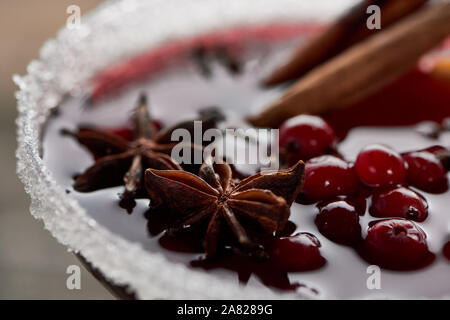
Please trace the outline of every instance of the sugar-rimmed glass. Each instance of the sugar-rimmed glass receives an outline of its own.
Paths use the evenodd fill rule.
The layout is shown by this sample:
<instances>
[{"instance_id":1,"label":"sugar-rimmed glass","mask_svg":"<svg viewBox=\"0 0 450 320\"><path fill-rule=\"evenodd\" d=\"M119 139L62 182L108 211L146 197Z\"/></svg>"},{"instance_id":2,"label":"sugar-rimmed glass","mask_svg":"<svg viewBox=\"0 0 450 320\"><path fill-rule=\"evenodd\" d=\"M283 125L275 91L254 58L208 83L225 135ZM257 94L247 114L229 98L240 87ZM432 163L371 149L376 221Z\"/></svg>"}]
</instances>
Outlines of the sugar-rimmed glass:
<instances>
[{"instance_id":1,"label":"sugar-rimmed glass","mask_svg":"<svg viewBox=\"0 0 450 320\"><path fill-rule=\"evenodd\" d=\"M43 220L47 229L63 244L72 250L81 254L115 284L127 285L141 298L259 298L280 297L275 293L263 287L241 287L236 283L225 282L214 276L194 271L184 266L168 262L163 255L149 253L136 244L117 236L88 216L83 208L56 183L48 169L44 166L40 157L40 139L42 127L48 118L50 111L68 94L78 95L84 93L92 76L109 65L118 62L155 47L170 39L178 39L240 25L263 24L279 21L294 22L309 20L318 21L327 21L355 1L322 1L318 3L310 1L262 1L256 7L253 1L177 1L173 0L159 1L131 1L109 1L98 9L84 17L79 30L62 29L55 40L49 41L42 49L40 59L31 63L28 68L28 75L14 78L21 90L17 93L19 110L18 127L18 173L32 199L31 211L34 216Z\"/></svg>"},{"instance_id":2,"label":"sugar-rimmed glass","mask_svg":"<svg viewBox=\"0 0 450 320\"><path fill-rule=\"evenodd\" d=\"M53 108L68 94L76 95L82 93L95 73L107 66L157 46L168 39L178 39L229 27L283 21L299 22L303 20L326 21L355 1L322 1L318 4L310 1L284 0L257 2L236 0L218 1L196 0L182 2L173 0L157 1L110 1L83 17L80 28L75 30L61 29L56 39L48 41L42 48L39 60L31 62L27 69L28 74L22 77L15 76L14 80L20 89L17 93L19 116L17 121L18 129L17 172L32 200L30 209L33 216L44 221L45 226L59 242L75 252L80 253L116 285L127 285L141 298L267 298L277 296L269 289L242 288L236 284L227 283L211 275L195 272L184 266L167 262L162 255L149 253L136 244L115 235L88 216L82 207L56 183L40 157L40 140L42 128Z\"/></svg>"}]
</instances>

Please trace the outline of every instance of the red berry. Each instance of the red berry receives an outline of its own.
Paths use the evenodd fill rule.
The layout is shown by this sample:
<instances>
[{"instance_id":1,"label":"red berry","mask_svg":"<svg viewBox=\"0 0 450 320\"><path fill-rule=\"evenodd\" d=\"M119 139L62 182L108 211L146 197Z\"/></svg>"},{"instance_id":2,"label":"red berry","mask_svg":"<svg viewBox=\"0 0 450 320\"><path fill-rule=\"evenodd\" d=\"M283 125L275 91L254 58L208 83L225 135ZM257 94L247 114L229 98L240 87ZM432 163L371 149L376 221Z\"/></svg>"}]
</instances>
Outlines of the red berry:
<instances>
[{"instance_id":1,"label":"red berry","mask_svg":"<svg viewBox=\"0 0 450 320\"><path fill-rule=\"evenodd\" d=\"M365 248L371 262L385 268L401 270L410 269L418 266L429 254L425 232L413 222L405 219L388 219L376 223L369 228L367 236L365 240Z\"/></svg>"},{"instance_id":2,"label":"red berry","mask_svg":"<svg viewBox=\"0 0 450 320\"><path fill-rule=\"evenodd\" d=\"M134 133L132 129L128 127L124 127L115 129L110 129L107 131L115 135L119 136L124 139L128 141L132 141L133 139Z\"/></svg>"},{"instance_id":3,"label":"red berry","mask_svg":"<svg viewBox=\"0 0 450 320\"><path fill-rule=\"evenodd\" d=\"M428 215L428 204L425 198L416 192L406 187L399 187L386 190L379 191L374 194L372 198L372 203L369 209L370 215L377 217L400 217L420 222L425 220Z\"/></svg>"},{"instance_id":4,"label":"red berry","mask_svg":"<svg viewBox=\"0 0 450 320\"><path fill-rule=\"evenodd\" d=\"M299 160L306 160L324 154L333 149L336 138L334 131L322 118L316 116L306 115L300 115L295 117L291 118L284 122L280 128L280 148L284 149L291 164L295 163Z\"/></svg>"},{"instance_id":5,"label":"red berry","mask_svg":"<svg viewBox=\"0 0 450 320\"><path fill-rule=\"evenodd\" d=\"M362 216L365 214L367 206L367 198L372 194L366 195L366 190L362 189L365 188L361 186L356 194L345 196L346 197L342 198L354 206L359 215Z\"/></svg>"},{"instance_id":6,"label":"red berry","mask_svg":"<svg viewBox=\"0 0 450 320\"><path fill-rule=\"evenodd\" d=\"M359 214L355 206L351 203L347 201L338 199L319 204L319 213L316 218L315 222L319 230L324 236L333 241L339 243L349 245L357 243L361 238L361 228L359 222Z\"/></svg>"},{"instance_id":7,"label":"red berry","mask_svg":"<svg viewBox=\"0 0 450 320\"><path fill-rule=\"evenodd\" d=\"M303 197L311 201L316 201L328 199L340 195L346 195L354 193L358 188L358 181L351 164L334 156L326 155L310 159L305 166L305 180L301 195Z\"/></svg>"},{"instance_id":8,"label":"red berry","mask_svg":"<svg viewBox=\"0 0 450 320\"><path fill-rule=\"evenodd\" d=\"M369 145L360 151L355 162L355 170L361 181L365 184L371 187L385 187L390 185L401 184L405 182L406 178L406 163L398 153L387 147L382 145Z\"/></svg>"},{"instance_id":9,"label":"red berry","mask_svg":"<svg viewBox=\"0 0 450 320\"><path fill-rule=\"evenodd\" d=\"M422 151L429 152L437 156L444 155L446 155L448 152L448 150L444 147L440 145L434 145L426 148L418 151Z\"/></svg>"},{"instance_id":10,"label":"red berry","mask_svg":"<svg viewBox=\"0 0 450 320\"><path fill-rule=\"evenodd\" d=\"M439 145L435 145L419 151L426 151L431 153L435 155L440 161L446 171L450 171L450 150L442 146Z\"/></svg>"},{"instance_id":11,"label":"red berry","mask_svg":"<svg viewBox=\"0 0 450 320\"><path fill-rule=\"evenodd\" d=\"M407 176L407 180L409 184L427 192L434 193L440 193L445 192L448 188L448 183L445 169L443 165L436 155L427 151L418 151L405 154L403 157L408 165Z\"/></svg>"},{"instance_id":12,"label":"red berry","mask_svg":"<svg viewBox=\"0 0 450 320\"><path fill-rule=\"evenodd\" d=\"M152 123L156 130L156 131L160 131L162 129L163 125L161 121L157 120L152 120Z\"/></svg>"},{"instance_id":13,"label":"red berry","mask_svg":"<svg viewBox=\"0 0 450 320\"><path fill-rule=\"evenodd\" d=\"M117 135L126 140L131 141L133 140L134 134L132 128L128 127L122 127L120 128L109 129L106 131L116 135ZM152 120L153 125L156 130L157 131L161 130L162 126L161 122L157 120Z\"/></svg>"},{"instance_id":14,"label":"red berry","mask_svg":"<svg viewBox=\"0 0 450 320\"><path fill-rule=\"evenodd\" d=\"M292 236L277 238L274 243L271 249L271 260L276 268L285 271L291 272L312 270L320 268L325 264L326 260L321 256L319 248L321 247L319 240L314 235L307 233L298 233Z\"/></svg>"}]
</instances>

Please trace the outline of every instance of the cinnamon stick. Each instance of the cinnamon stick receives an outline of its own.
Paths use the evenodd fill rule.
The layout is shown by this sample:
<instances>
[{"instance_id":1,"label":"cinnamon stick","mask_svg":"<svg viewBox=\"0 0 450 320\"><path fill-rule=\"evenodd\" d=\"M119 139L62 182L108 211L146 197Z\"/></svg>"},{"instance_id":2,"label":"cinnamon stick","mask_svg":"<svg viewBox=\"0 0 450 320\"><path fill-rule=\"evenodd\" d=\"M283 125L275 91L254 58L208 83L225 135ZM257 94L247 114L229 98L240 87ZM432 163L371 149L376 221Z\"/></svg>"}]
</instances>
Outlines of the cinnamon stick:
<instances>
[{"instance_id":1,"label":"cinnamon stick","mask_svg":"<svg viewBox=\"0 0 450 320\"><path fill-rule=\"evenodd\" d=\"M297 79L319 65L342 52L356 43L359 42L381 30L371 30L367 28L366 23L369 16L366 12L367 8L371 5L378 5L381 9L381 25L382 29L387 27L413 12L425 4L429 0L365 0L354 6L320 35L309 43L306 47L299 48L288 62L277 69L263 81L264 85L269 86L278 84L290 80Z\"/></svg>"},{"instance_id":2,"label":"cinnamon stick","mask_svg":"<svg viewBox=\"0 0 450 320\"><path fill-rule=\"evenodd\" d=\"M426 52L441 42L444 38L450 34L450 2L444 2L429 7L404 19L383 32L377 34L356 45L312 71L293 85L280 99L257 115L248 119L251 123L257 126L275 127L289 117L304 113L319 113L335 107L341 107L357 101L397 78L412 68L420 57Z\"/></svg>"}]
</instances>

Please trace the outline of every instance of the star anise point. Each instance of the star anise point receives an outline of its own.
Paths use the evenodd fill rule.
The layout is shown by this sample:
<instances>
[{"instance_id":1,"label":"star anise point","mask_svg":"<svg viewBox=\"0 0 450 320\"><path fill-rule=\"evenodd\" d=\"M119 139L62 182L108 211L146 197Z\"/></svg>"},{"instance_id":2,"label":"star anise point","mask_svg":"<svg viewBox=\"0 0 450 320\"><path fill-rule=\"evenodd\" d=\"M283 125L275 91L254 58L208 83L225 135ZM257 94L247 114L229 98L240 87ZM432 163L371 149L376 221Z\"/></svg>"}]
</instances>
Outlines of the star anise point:
<instances>
[{"instance_id":1,"label":"star anise point","mask_svg":"<svg viewBox=\"0 0 450 320\"><path fill-rule=\"evenodd\" d=\"M248 220L255 221L268 235L273 235L283 229L290 215L289 207L293 200L297 196L303 181L304 162L299 162L291 168L265 175L260 173L243 180L236 184L233 179L231 169L228 164L213 164L207 160L201 167L198 177L191 173L180 171L147 169L145 175L145 186L153 205L164 205L179 218L178 225L169 229L173 232L209 219L203 241L206 258L214 257L218 250L219 235L223 226L227 226L231 230L240 249L255 257L264 258L267 254L262 245L251 240L244 226L240 220ZM283 188L278 187L283 184Z\"/></svg>"},{"instance_id":2,"label":"star anise point","mask_svg":"<svg viewBox=\"0 0 450 320\"><path fill-rule=\"evenodd\" d=\"M68 130L62 130L62 134L71 136L75 138L95 155L96 162L83 173L75 178L74 189L81 192L89 192L115 186L124 185L124 191L119 197L127 203L132 203L135 198L145 195L145 191L143 187L143 176L146 168L152 168L164 170L182 170L181 166L171 158L170 153L176 143L161 141L161 137L166 137L166 133L157 133L147 107L147 97L143 93L140 97L133 117L134 131L134 141L129 141L116 134L103 130L88 128L80 128L76 133ZM194 149L199 147L191 144L188 146ZM174 130L175 126L169 130Z\"/></svg>"}]
</instances>

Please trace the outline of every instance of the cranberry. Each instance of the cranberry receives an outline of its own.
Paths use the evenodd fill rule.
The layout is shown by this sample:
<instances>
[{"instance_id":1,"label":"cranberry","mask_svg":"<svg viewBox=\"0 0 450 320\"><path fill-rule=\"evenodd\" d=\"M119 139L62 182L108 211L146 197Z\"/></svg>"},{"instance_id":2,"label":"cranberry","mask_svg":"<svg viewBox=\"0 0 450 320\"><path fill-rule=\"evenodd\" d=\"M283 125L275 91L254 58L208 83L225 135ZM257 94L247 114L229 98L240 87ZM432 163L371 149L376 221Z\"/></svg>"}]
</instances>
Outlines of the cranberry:
<instances>
[{"instance_id":1,"label":"cranberry","mask_svg":"<svg viewBox=\"0 0 450 320\"><path fill-rule=\"evenodd\" d=\"M425 220L428 215L428 204L425 198L416 192L406 187L396 187L374 193L369 211L372 216L379 217L400 217L420 222Z\"/></svg>"},{"instance_id":2,"label":"cranberry","mask_svg":"<svg viewBox=\"0 0 450 320\"><path fill-rule=\"evenodd\" d=\"M355 170L361 181L365 184L371 187L385 187L390 185L401 184L405 182L406 178L406 163L398 153L387 147L382 145L369 145L361 150L357 157L355 164Z\"/></svg>"},{"instance_id":3,"label":"cranberry","mask_svg":"<svg viewBox=\"0 0 450 320\"><path fill-rule=\"evenodd\" d=\"M280 126L280 148L284 149L287 153L288 160L290 164L296 163L299 160L306 160L323 154L332 149L334 146L336 138L334 131L322 118L316 116L306 115L300 115L289 119Z\"/></svg>"},{"instance_id":4,"label":"cranberry","mask_svg":"<svg viewBox=\"0 0 450 320\"><path fill-rule=\"evenodd\" d=\"M307 233L298 233L292 236L277 238L274 243L271 249L271 260L276 268L285 271L291 272L312 270L320 268L325 264L326 260L321 256L319 248L321 247L319 240L314 235Z\"/></svg>"},{"instance_id":5,"label":"cranberry","mask_svg":"<svg viewBox=\"0 0 450 320\"><path fill-rule=\"evenodd\" d=\"M426 149L418 150L421 151L429 152L437 156L442 155L448 153L448 151L445 147L438 145L433 145L433 146L425 148Z\"/></svg>"},{"instance_id":6,"label":"cranberry","mask_svg":"<svg viewBox=\"0 0 450 320\"><path fill-rule=\"evenodd\" d=\"M121 127L123 128L111 129L107 131L115 135L119 136L124 139L132 142L134 134L132 129L128 127Z\"/></svg>"},{"instance_id":7,"label":"cranberry","mask_svg":"<svg viewBox=\"0 0 450 320\"><path fill-rule=\"evenodd\" d=\"M163 123L161 121L157 120L152 120L152 122L156 130L156 131L160 131L162 129L163 125Z\"/></svg>"},{"instance_id":8,"label":"cranberry","mask_svg":"<svg viewBox=\"0 0 450 320\"><path fill-rule=\"evenodd\" d=\"M437 145L421 150L422 151L427 151L432 153L439 159L446 171L450 171L450 150L444 147Z\"/></svg>"},{"instance_id":9,"label":"cranberry","mask_svg":"<svg viewBox=\"0 0 450 320\"><path fill-rule=\"evenodd\" d=\"M425 151L418 151L405 154L403 157L408 165L407 176L407 180L409 184L427 192L434 193L440 193L445 192L448 188L448 183L446 175L446 171L443 165L436 155L431 152Z\"/></svg>"},{"instance_id":10,"label":"cranberry","mask_svg":"<svg viewBox=\"0 0 450 320\"><path fill-rule=\"evenodd\" d=\"M108 129L107 131L113 134L117 135L126 140L131 141L133 140L134 133L131 127L122 127L120 128ZM160 121L156 120L152 120L153 125L156 130L156 131L160 131L162 127L162 123Z\"/></svg>"},{"instance_id":11,"label":"cranberry","mask_svg":"<svg viewBox=\"0 0 450 320\"><path fill-rule=\"evenodd\" d=\"M449 260L450 260L450 241L447 241L442 250L444 256Z\"/></svg>"},{"instance_id":12,"label":"cranberry","mask_svg":"<svg viewBox=\"0 0 450 320\"><path fill-rule=\"evenodd\" d=\"M365 191L360 191L364 188L362 187L361 187L356 194L350 195L343 197L344 201L345 200L354 206L359 215L362 216L365 214L367 206L367 198L372 194L367 195L366 196Z\"/></svg>"},{"instance_id":13,"label":"cranberry","mask_svg":"<svg viewBox=\"0 0 450 320\"><path fill-rule=\"evenodd\" d=\"M355 192L358 188L358 180L354 172L353 167L350 163L331 155L326 155L310 159L305 166L305 180L301 195L303 197L312 201L316 201L328 199L340 195L347 195Z\"/></svg>"},{"instance_id":14,"label":"cranberry","mask_svg":"<svg viewBox=\"0 0 450 320\"><path fill-rule=\"evenodd\" d=\"M381 267L391 269L404 270L414 268L429 255L425 232L413 222L405 219L387 219L374 224L369 228L367 236L365 240L365 246L368 256L372 263L377 264Z\"/></svg>"},{"instance_id":15,"label":"cranberry","mask_svg":"<svg viewBox=\"0 0 450 320\"><path fill-rule=\"evenodd\" d=\"M361 238L361 228L359 222L359 215L358 211L354 205L347 201L338 199L319 204L319 213L316 218L315 221L319 231L326 237L331 240L338 243L349 245L359 242Z\"/></svg>"}]
</instances>

